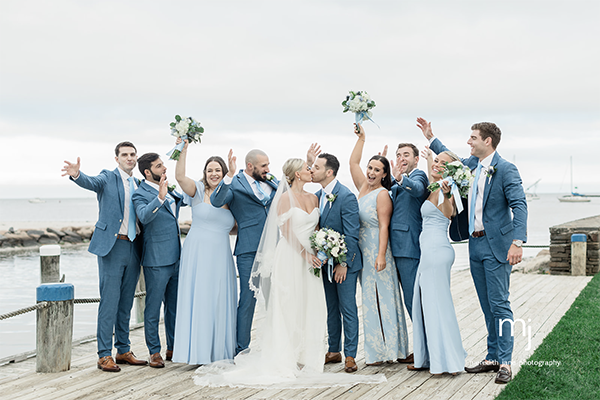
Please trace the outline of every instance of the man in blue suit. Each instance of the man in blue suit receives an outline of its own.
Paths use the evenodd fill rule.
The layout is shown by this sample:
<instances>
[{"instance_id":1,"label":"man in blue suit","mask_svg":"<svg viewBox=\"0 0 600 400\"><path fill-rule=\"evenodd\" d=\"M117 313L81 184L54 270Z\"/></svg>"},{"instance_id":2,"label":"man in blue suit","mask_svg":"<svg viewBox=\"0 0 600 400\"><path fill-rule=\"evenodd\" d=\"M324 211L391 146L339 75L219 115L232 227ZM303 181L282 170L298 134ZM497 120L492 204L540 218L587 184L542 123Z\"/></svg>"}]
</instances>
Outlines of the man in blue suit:
<instances>
[{"instance_id":1,"label":"man in blue suit","mask_svg":"<svg viewBox=\"0 0 600 400\"><path fill-rule=\"evenodd\" d=\"M171 361L173 349L181 243L178 220L182 197L177 192L169 190L166 175L166 167L157 153L146 153L138 159L139 171L146 177L133 196L133 200L138 217L144 229L144 245L141 260L143 266L146 285L146 302L144 314L145 324L145 337L150 356L150 366L156 368L164 368L164 361L161 356L161 344L158 330L161 305L164 301L164 321L167 343L166 359Z\"/></svg>"},{"instance_id":2,"label":"man in blue suit","mask_svg":"<svg viewBox=\"0 0 600 400\"><path fill-rule=\"evenodd\" d=\"M129 331L130 315L136 286L140 271L140 259L142 240L131 198L139 182L132 174L137 158L136 147L130 142L120 142L115 149L115 159L119 167L112 171L102 170L98 176L89 176L80 171L80 157L75 164L65 161L63 176L69 175L71 180L81 187L96 192L99 206L99 215L88 251L98 256L100 303L98 309L97 330L98 368L110 372L118 372L121 368L115 364L126 363L133 365L147 365L146 361L137 359L130 350ZM115 346L117 350L116 363L112 357L113 331L115 338Z\"/></svg>"},{"instance_id":3,"label":"man in blue suit","mask_svg":"<svg viewBox=\"0 0 600 400\"><path fill-rule=\"evenodd\" d=\"M341 349L341 334L343 326L344 337L345 372L357 372L357 366L355 361L357 349L359 332L358 310L356 304L356 288L358 275L362 267L362 258L358 245L358 234L360 226L358 202L355 195L346 187L337 181L336 175L339 169L339 162L335 156L322 152L315 160L311 170L313 182L321 184L322 188L315 194L319 198L320 210L320 227L332 229L344 235L348 250L346 262L335 265L331 277L327 268L323 268L323 279L328 313L327 320L329 349L325 357L325 364L342 362ZM308 162L312 161L309 150Z\"/></svg>"},{"instance_id":4,"label":"man in blue suit","mask_svg":"<svg viewBox=\"0 0 600 400\"><path fill-rule=\"evenodd\" d=\"M245 170L240 170L238 174L234 176L236 168L236 158L230 150L228 157L229 171L211 196L211 202L213 206L220 207L227 204L237 223L238 234L234 251L240 282L240 293L237 314L237 339L236 354L248 348L250 343L252 323L256 300L249 286L251 271L269 209L276 192L278 185L277 179L269 173L269 158L263 151L255 149L250 151L245 157Z\"/></svg>"},{"instance_id":5,"label":"man in blue suit","mask_svg":"<svg viewBox=\"0 0 600 400\"><path fill-rule=\"evenodd\" d=\"M395 184L392 188L393 213L390 223L390 244L400 279L406 308L412 320L413 287L420 258L420 252L419 237L422 230L422 224L421 207L428 195L427 187L429 183L426 173L416 168L419 160L417 147L413 144L407 143L400 143L396 152L396 164L393 169Z\"/></svg>"},{"instance_id":6,"label":"man in blue suit","mask_svg":"<svg viewBox=\"0 0 600 400\"><path fill-rule=\"evenodd\" d=\"M511 361L513 346L513 314L508 300L511 268L522 260L522 244L527 241L527 205L520 175L516 167L511 163L501 158L496 149L501 137L501 131L495 124L487 122L473 124L471 133L467 142L471 148L471 157L461 160L465 165L472 169L475 179L468 198L468 219L470 266L471 272L484 316L488 333L487 346L487 354L484 360L474 367L466 367L465 370L470 373L493 371L497 372L495 382L503 384L512 380ZM430 148L438 154L448 149L433 134L430 123L419 117L418 125L430 143Z\"/></svg>"}]
</instances>

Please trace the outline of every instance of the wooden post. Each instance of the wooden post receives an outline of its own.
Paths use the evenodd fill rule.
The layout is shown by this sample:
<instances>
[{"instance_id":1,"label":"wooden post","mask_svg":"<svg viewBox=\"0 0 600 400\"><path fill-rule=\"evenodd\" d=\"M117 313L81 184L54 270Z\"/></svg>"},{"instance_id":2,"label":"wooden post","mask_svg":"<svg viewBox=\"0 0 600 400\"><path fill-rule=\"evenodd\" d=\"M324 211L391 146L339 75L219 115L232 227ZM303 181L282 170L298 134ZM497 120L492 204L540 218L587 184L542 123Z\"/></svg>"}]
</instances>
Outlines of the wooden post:
<instances>
[{"instance_id":1,"label":"wooden post","mask_svg":"<svg viewBox=\"0 0 600 400\"><path fill-rule=\"evenodd\" d=\"M135 298L135 307L136 323L140 323L144 322L145 300L147 298L145 297L139 297ZM142 292L146 291L145 280L143 268L141 269L138 282L136 288L136 292Z\"/></svg>"},{"instance_id":2,"label":"wooden post","mask_svg":"<svg viewBox=\"0 0 600 400\"><path fill-rule=\"evenodd\" d=\"M44 245L40 247L40 258L41 284L59 282L60 278L60 254L61 250L60 245Z\"/></svg>"},{"instance_id":3,"label":"wooden post","mask_svg":"<svg viewBox=\"0 0 600 400\"><path fill-rule=\"evenodd\" d=\"M571 275L576 276L586 276L587 243L587 234L571 234Z\"/></svg>"},{"instance_id":4,"label":"wooden post","mask_svg":"<svg viewBox=\"0 0 600 400\"><path fill-rule=\"evenodd\" d=\"M36 341L36 372L60 372L70 370L73 328L74 288L72 284L59 283L41 284L37 289L37 302L50 302L48 307L37 310Z\"/></svg>"}]
</instances>

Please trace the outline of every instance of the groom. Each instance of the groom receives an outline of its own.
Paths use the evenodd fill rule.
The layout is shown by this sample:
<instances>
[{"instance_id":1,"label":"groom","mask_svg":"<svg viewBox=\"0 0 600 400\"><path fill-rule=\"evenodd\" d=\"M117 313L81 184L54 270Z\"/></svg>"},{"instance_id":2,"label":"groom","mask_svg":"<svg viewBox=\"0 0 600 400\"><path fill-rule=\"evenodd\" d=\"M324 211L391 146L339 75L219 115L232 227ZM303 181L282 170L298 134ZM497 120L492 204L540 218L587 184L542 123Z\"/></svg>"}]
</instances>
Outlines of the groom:
<instances>
[{"instance_id":1,"label":"groom","mask_svg":"<svg viewBox=\"0 0 600 400\"><path fill-rule=\"evenodd\" d=\"M143 266L146 285L146 303L144 313L146 343L150 354L150 367L161 368L165 366L160 353L161 347L159 332L160 308L164 301L164 322L167 341L166 360L170 361L172 357L176 312L179 266L181 248L180 233L178 219L182 198L179 193L169 190L166 178L166 167L157 153L148 153L141 156L138 160L139 170L145 178L141 183L132 198L137 215L144 228L144 244L141 262Z\"/></svg>"},{"instance_id":2,"label":"groom","mask_svg":"<svg viewBox=\"0 0 600 400\"><path fill-rule=\"evenodd\" d=\"M262 150L250 150L245 159L246 168L234 176L236 168L236 160L231 149L228 156L229 171L211 196L211 202L214 207L221 207L227 203L237 223L238 231L234 253L236 257L240 286L240 294L237 313L237 339L236 354L248 348L250 343L253 317L256 301L254 294L250 289L249 282L254 260L269 209L276 192L278 184L277 179L269 173L269 158Z\"/></svg>"},{"instance_id":3,"label":"groom","mask_svg":"<svg viewBox=\"0 0 600 400\"><path fill-rule=\"evenodd\" d=\"M345 371L350 373L358 370L355 360L357 350L359 331L358 313L356 303L356 288L358 275L362 267L362 258L358 245L358 234L360 226L358 202L355 195L346 187L337 181L336 177L339 167L339 162L335 156L325 153L321 154L314 160L314 146L310 147L307 159L309 166L315 160L311 170L312 181L321 184L322 188L316 194L319 200L321 214L319 224L321 228L330 228L344 235L348 251L346 261L334 266L333 271L333 276L329 276L327 268L323 268L323 279L328 313L327 320L329 349L325 357L325 364L342 362L341 352L341 333L343 324L344 339Z\"/></svg>"},{"instance_id":4,"label":"groom","mask_svg":"<svg viewBox=\"0 0 600 400\"><path fill-rule=\"evenodd\" d=\"M511 268L522 260L522 245L527 239L527 205L519 172L513 164L501 158L496 149L501 137L501 131L495 124L487 122L473 124L471 133L467 142L471 148L471 157L461 160L465 165L472 169L475 177L468 199L470 269L485 319L488 333L487 346L487 354L484 360L474 367L464 369L470 373L493 371L497 372L495 383L507 383L512 379L511 366L511 359L513 347L513 314L508 300ZM430 123L422 118L417 118L418 124L424 135L430 142L430 148L437 154L448 150L433 134Z\"/></svg>"}]
</instances>

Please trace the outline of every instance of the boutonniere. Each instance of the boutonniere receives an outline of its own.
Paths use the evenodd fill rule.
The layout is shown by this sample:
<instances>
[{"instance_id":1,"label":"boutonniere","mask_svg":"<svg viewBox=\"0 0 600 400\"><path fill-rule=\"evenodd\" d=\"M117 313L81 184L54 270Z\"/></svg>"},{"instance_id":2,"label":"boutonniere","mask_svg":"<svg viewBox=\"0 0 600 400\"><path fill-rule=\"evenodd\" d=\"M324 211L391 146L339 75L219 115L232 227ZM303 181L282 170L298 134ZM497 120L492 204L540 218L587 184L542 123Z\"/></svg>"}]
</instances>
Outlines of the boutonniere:
<instances>
[{"instance_id":1,"label":"boutonniere","mask_svg":"<svg viewBox=\"0 0 600 400\"><path fill-rule=\"evenodd\" d=\"M329 202L330 206L331 206L333 202L334 202L337 197L337 194L327 194L325 197L328 202Z\"/></svg>"},{"instance_id":2,"label":"boutonniere","mask_svg":"<svg viewBox=\"0 0 600 400\"><path fill-rule=\"evenodd\" d=\"M485 171L487 177L490 178L491 178L494 173L496 172L497 168L494 166L489 166Z\"/></svg>"},{"instance_id":3,"label":"boutonniere","mask_svg":"<svg viewBox=\"0 0 600 400\"><path fill-rule=\"evenodd\" d=\"M266 179L267 180L272 182L274 179L274 175L270 174L267 174Z\"/></svg>"},{"instance_id":4,"label":"boutonniere","mask_svg":"<svg viewBox=\"0 0 600 400\"><path fill-rule=\"evenodd\" d=\"M167 187L169 192L171 192L175 190L176 189L176 185L172 185Z\"/></svg>"}]
</instances>

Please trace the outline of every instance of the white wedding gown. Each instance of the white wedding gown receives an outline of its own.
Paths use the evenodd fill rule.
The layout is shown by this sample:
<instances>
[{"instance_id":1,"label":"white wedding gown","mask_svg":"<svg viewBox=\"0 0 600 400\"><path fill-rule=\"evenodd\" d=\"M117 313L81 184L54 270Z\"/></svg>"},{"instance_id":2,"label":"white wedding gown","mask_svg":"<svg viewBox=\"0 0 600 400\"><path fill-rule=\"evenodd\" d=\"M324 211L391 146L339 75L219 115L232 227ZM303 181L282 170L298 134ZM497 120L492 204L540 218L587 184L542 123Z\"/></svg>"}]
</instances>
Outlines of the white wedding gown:
<instances>
[{"instance_id":1,"label":"white wedding gown","mask_svg":"<svg viewBox=\"0 0 600 400\"><path fill-rule=\"evenodd\" d=\"M298 207L294 207L277 217L277 225L281 227L287 222L297 244L292 246L289 240L281 235L274 249L265 249L263 257L273 260L269 271L270 283L266 289L266 301L262 302L265 314L265 319L255 321L257 331L250 350L237 355L234 360L235 365L225 362L219 362L199 367L194 377L196 385L265 388L310 388L352 385L358 383L377 383L386 381L384 375L363 375L340 373L323 373L326 344L326 324L327 310L322 279L314 275L305 259L299 253L298 244L310 251L310 236L319 222L319 212L317 207L308 213Z\"/></svg>"}]
</instances>

